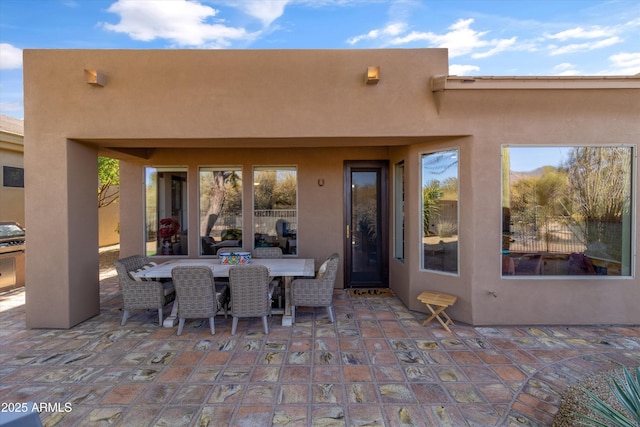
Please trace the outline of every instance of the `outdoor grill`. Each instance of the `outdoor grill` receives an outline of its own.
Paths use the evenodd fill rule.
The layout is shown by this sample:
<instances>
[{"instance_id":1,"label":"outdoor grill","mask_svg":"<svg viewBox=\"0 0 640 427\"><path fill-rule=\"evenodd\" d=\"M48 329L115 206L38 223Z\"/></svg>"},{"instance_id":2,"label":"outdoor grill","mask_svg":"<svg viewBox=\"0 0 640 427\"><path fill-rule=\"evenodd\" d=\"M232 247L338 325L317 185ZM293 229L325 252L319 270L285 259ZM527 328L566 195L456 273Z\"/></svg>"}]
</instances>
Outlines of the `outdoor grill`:
<instances>
[{"instance_id":1,"label":"outdoor grill","mask_svg":"<svg viewBox=\"0 0 640 427\"><path fill-rule=\"evenodd\" d=\"M0 292L24 286L25 282L25 253L26 249L25 236L25 230L18 223L10 221L0 221Z\"/></svg>"}]
</instances>

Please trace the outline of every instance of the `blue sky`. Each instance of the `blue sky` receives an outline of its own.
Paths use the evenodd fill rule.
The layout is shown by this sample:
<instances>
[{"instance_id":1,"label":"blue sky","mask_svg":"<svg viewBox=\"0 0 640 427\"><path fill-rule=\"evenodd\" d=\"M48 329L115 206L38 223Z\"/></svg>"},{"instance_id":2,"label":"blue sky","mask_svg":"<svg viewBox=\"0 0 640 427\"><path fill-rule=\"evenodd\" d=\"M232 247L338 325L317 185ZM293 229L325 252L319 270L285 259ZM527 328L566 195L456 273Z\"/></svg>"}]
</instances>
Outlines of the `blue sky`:
<instances>
[{"instance_id":1,"label":"blue sky","mask_svg":"<svg viewBox=\"0 0 640 427\"><path fill-rule=\"evenodd\" d=\"M0 0L0 113L23 119L22 50L30 48L99 49L259 49L322 48L338 49L359 48L414 48L445 47L449 49L450 75L628 75L640 73L640 0L395 0L35 0Z\"/></svg>"}]
</instances>

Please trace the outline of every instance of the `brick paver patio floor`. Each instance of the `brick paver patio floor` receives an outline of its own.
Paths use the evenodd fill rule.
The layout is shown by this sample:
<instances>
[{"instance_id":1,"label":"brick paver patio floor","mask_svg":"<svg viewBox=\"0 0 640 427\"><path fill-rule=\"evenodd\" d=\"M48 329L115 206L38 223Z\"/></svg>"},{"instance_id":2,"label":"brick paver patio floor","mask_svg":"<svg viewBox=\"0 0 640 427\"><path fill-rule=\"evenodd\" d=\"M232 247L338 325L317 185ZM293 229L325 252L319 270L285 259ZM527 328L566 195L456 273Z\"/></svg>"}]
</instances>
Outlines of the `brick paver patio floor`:
<instances>
[{"instance_id":1,"label":"brick paver patio floor","mask_svg":"<svg viewBox=\"0 0 640 427\"><path fill-rule=\"evenodd\" d=\"M335 292L337 324L330 323L325 309L298 309L297 323L292 327L281 327L279 316L270 317L270 334L264 335L260 319L240 320L237 335L231 336L231 318L216 317L216 335L210 336L207 320L187 321L183 335L176 336L177 328L158 327L156 312L134 312L125 327L121 327L121 296L114 276L101 280L101 314L68 330L25 329L24 288L0 294L0 402L43 402L49 407L39 415L45 426L366 426L550 426L558 406L562 390L594 372L640 364L640 327L597 326L474 327L457 323L449 334L437 322L421 325L427 314L410 311L395 297L351 297L342 289Z\"/></svg>"}]
</instances>

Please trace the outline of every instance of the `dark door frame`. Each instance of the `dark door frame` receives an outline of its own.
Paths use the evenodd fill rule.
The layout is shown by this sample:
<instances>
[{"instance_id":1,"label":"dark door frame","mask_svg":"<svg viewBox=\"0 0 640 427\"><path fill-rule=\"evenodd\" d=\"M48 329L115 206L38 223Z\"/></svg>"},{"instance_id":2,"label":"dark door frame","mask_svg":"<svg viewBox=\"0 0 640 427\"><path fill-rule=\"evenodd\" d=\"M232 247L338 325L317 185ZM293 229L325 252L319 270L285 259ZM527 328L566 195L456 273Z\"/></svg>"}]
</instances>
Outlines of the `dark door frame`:
<instances>
[{"instance_id":1,"label":"dark door frame","mask_svg":"<svg viewBox=\"0 0 640 427\"><path fill-rule=\"evenodd\" d=\"M343 229L344 253L344 288L366 287L377 288L389 288L389 162L385 160L353 161L346 160L344 164L344 206ZM352 171L359 171L363 172L372 171L379 172L379 193L378 202L379 206L378 225L378 231L380 235L378 239L379 249L380 275L379 280L368 282L352 282L352 232L350 228L352 211L351 200L351 177Z\"/></svg>"}]
</instances>

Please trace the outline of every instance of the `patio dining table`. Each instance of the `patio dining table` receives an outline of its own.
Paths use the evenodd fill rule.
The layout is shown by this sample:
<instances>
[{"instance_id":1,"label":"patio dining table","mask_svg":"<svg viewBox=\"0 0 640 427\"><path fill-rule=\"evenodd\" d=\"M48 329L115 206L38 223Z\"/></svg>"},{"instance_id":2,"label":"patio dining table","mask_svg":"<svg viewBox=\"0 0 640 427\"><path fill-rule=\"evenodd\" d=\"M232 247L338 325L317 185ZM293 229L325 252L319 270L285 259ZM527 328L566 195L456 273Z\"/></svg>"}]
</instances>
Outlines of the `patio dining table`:
<instances>
[{"instance_id":1,"label":"patio dining table","mask_svg":"<svg viewBox=\"0 0 640 427\"><path fill-rule=\"evenodd\" d=\"M274 309L271 313L282 314L282 326L292 326L292 321L290 299L290 284L294 277L313 277L315 273L315 259L292 258L270 259L251 259L251 265L263 265L268 268L271 276L283 278L285 300L284 309ZM171 279L173 268L179 266L206 266L212 269L215 278L229 278L229 268L235 265L222 264L219 259L174 259L132 274L142 280L163 279ZM173 327L177 321L177 310L178 304L174 303L171 313L163 323L163 327Z\"/></svg>"}]
</instances>

